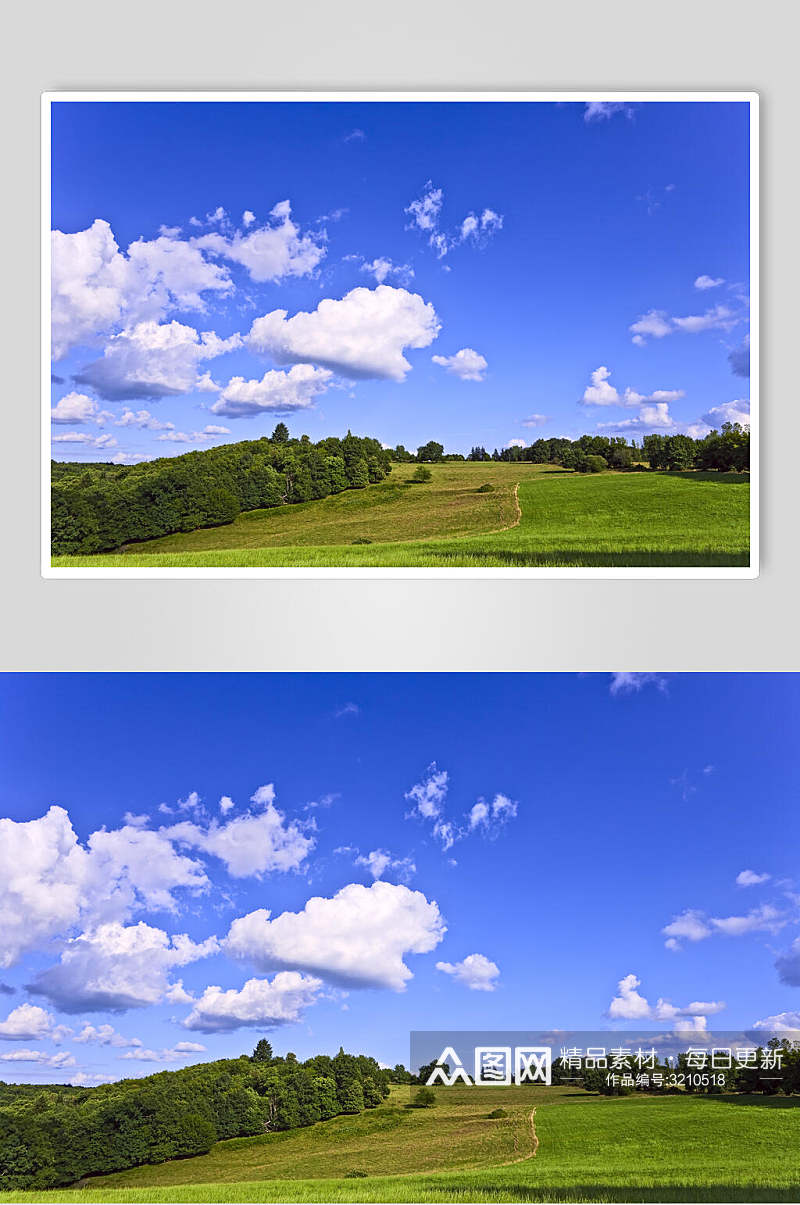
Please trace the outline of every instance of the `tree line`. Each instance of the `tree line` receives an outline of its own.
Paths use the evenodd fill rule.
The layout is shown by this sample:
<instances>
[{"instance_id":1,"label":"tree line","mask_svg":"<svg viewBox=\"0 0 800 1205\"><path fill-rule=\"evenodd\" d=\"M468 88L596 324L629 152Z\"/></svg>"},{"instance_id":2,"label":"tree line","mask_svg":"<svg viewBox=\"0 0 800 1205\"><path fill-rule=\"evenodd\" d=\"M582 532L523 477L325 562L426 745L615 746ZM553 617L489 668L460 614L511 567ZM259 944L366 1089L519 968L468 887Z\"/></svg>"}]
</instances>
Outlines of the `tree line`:
<instances>
[{"instance_id":1,"label":"tree line","mask_svg":"<svg viewBox=\"0 0 800 1205\"><path fill-rule=\"evenodd\" d=\"M724 423L720 431L713 430L702 438L680 435L645 435L640 446L623 438L584 434L574 441L564 437L541 438L526 446L512 446L490 452L482 445L474 445L466 456L456 453L446 453L441 443L432 440L418 447L416 456L401 444L390 451L391 458L398 463L436 463L466 461L523 462L554 465L580 472L629 469L649 464L651 469L674 471L688 470L742 472L750 468L750 431L739 424Z\"/></svg>"},{"instance_id":2,"label":"tree line","mask_svg":"<svg viewBox=\"0 0 800 1205\"><path fill-rule=\"evenodd\" d=\"M356 437L349 432L342 438L329 437L313 444L307 435L293 440L284 423L279 423L271 437L239 442L129 466L106 463L75 463L53 462L51 480L51 538L53 555L90 554L114 550L125 544L232 522L240 512L320 499L350 489L360 489L383 479L391 469L390 457L377 439Z\"/></svg>"},{"instance_id":3,"label":"tree line","mask_svg":"<svg viewBox=\"0 0 800 1205\"><path fill-rule=\"evenodd\" d=\"M216 1061L91 1088L62 1085L17 1085L0 1082L0 1187L3 1191L47 1189L69 1185L87 1176L110 1173L134 1166L205 1153L219 1140L298 1128L342 1114L356 1114L376 1106L389 1094L389 1075L372 1057L346 1054L342 1048L336 1056L317 1055L301 1063L293 1053L275 1057L269 1043L262 1039L251 1056Z\"/></svg>"}]
</instances>

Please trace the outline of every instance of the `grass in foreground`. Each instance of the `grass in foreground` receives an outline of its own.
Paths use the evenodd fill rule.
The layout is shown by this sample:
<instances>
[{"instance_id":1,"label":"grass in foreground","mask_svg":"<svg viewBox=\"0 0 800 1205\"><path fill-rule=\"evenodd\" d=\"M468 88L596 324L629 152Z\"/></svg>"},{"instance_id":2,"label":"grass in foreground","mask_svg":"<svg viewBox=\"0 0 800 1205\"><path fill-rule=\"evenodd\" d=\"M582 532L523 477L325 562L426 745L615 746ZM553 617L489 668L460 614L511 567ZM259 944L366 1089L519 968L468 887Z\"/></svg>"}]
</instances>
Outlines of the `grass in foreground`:
<instances>
[{"instance_id":1,"label":"grass in foreground","mask_svg":"<svg viewBox=\"0 0 800 1205\"><path fill-rule=\"evenodd\" d=\"M395 1089L388 1103L363 1116L337 1119L305 1130L217 1144L208 1155L98 1178L75 1191L0 1194L2 1201L219 1202L636 1201L799 1201L800 1193L800 1098L725 1097L601 1098L570 1089L438 1089L436 1109L404 1110L408 1090ZM538 1151L533 1158L529 1118L534 1104ZM500 1104L510 1116L493 1122L486 1115ZM347 1178L346 1171L367 1171L367 1178Z\"/></svg>"},{"instance_id":2,"label":"grass in foreground","mask_svg":"<svg viewBox=\"0 0 800 1205\"><path fill-rule=\"evenodd\" d=\"M53 567L185 568L332 567L364 568L387 567L623 567L627 566L716 567L746 566L749 562L749 475L708 473L616 473L580 475L544 466L490 463L433 465L433 479L428 485L412 486L401 483L411 473L399 465L388 481L321 501L242 515L232 525L171 536L129 547L120 554L53 558ZM492 493L476 493L483 481L496 485ZM517 483L521 517L518 523L513 489Z\"/></svg>"}]
</instances>

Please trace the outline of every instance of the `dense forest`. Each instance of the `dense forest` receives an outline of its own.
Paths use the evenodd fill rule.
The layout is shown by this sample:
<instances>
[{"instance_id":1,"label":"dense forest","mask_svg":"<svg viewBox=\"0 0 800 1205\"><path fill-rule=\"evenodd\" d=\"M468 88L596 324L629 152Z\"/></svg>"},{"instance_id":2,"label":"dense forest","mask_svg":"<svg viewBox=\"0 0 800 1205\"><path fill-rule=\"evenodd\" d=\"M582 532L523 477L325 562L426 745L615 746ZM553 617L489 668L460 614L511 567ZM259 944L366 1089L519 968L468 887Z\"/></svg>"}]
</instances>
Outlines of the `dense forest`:
<instances>
[{"instance_id":1,"label":"dense forest","mask_svg":"<svg viewBox=\"0 0 800 1205\"><path fill-rule=\"evenodd\" d=\"M334 1057L319 1055L300 1063L293 1054L274 1056L268 1041L261 1039L252 1056L216 1061L91 1088L62 1085L16 1085L0 1082L0 1190L41 1189L70 1185L84 1177L206 1152L218 1140L297 1128L342 1114L355 1114L378 1105L388 1093L391 1075L370 1057L349 1055L342 1050Z\"/></svg>"},{"instance_id":2,"label":"dense forest","mask_svg":"<svg viewBox=\"0 0 800 1205\"><path fill-rule=\"evenodd\" d=\"M307 435L292 439L284 423L279 423L270 437L234 443L134 465L53 462L51 484L52 555L81 555L112 551L128 543L232 522L240 512L315 500L350 489L362 489L387 477L393 462L425 464L462 461L495 461L551 464L586 474L608 470L747 471L750 463L750 430L729 422L699 440L683 434L645 436L640 447L622 437L584 435L574 441L564 438L538 439L528 446L514 446L490 453L481 446L474 446L468 455L446 453L442 443L431 440L412 453L402 445L386 450L378 440L346 434L312 443Z\"/></svg>"},{"instance_id":3,"label":"dense forest","mask_svg":"<svg viewBox=\"0 0 800 1205\"><path fill-rule=\"evenodd\" d=\"M101 463L53 463L51 482L51 534L53 555L95 553L113 550L127 543L232 522L240 512L324 498L347 489L360 489L383 479L391 468L390 457L378 440L347 435L342 439L330 437L313 444L307 436L292 440L284 423L279 423L271 437L225 445L130 466Z\"/></svg>"}]
</instances>

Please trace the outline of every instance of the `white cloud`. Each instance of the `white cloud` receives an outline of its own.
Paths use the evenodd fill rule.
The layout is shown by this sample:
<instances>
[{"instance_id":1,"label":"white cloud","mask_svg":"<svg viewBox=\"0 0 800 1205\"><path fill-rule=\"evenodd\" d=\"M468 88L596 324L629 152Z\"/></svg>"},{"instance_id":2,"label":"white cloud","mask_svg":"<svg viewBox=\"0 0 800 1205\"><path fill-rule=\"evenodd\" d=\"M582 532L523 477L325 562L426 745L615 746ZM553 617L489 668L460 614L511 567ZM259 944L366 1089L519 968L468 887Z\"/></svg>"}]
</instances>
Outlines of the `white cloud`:
<instances>
[{"instance_id":1,"label":"white cloud","mask_svg":"<svg viewBox=\"0 0 800 1205\"><path fill-rule=\"evenodd\" d=\"M179 1043L173 1048L163 1048L159 1050L155 1050L143 1047L127 1051L124 1055L117 1056L121 1059L147 1062L172 1063L185 1058L192 1053L205 1051L207 1047L196 1043Z\"/></svg>"},{"instance_id":2,"label":"white cloud","mask_svg":"<svg viewBox=\"0 0 800 1205\"><path fill-rule=\"evenodd\" d=\"M219 801L219 810L225 815L233 809L235 805L233 799L228 796L222 796Z\"/></svg>"},{"instance_id":3,"label":"white cloud","mask_svg":"<svg viewBox=\"0 0 800 1205\"><path fill-rule=\"evenodd\" d=\"M706 1032L706 1017L719 1013L727 1006L722 1001L695 1001L683 1006L677 1006L660 997L654 1006L637 990L641 985L640 978L630 973L618 982L618 993L609 1004L608 1013L609 1019L624 1020L643 1020L648 1019L673 1022L677 1032Z\"/></svg>"},{"instance_id":4,"label":"white cloud","mask_svg":"<svg viewBox=\"0 0 800 1205\"><path fill-rule=\"evenodd\" d=\"M129 826L110 832L102 830L91 835L87 847L80 844L64 809L52 806L43 817L23 823L0 818L0 966L12 966L27 950L38 949L88 923L111 919L125 919L138 907L176 908L172 892L179 887L202 891L207 882L202 866L178 854L160 836Z\"/></svg>"},{"instance_id":5,"label":"white cloud","mask_svg":"<svg viewBox=\"0 0 800 1205\"><path fill-rule=\"evenodd\" d=\"M480 798L471 809L468 815L468 827L470 831L481 829L494 835L500 827L509 820L516 817L518 806L516 802L502 794L497 794L490 803Z\"/></svg>"},{"instance_id":6,"label":"white cloud","mask_svg":"<svg viewBox=\"0 0 800 1205\"><path fill-rule=\"evenodd\" d=\"M602 365L591 373L591 384L585 389L582 400L585 404L598 405L617 405L621 403L617 389L609 384L610 370Z\"/></svg>"},{"instance_id":7,"label":"white cloud","mask_svg":"<svg viewBox=\"0 0 800 1205\"><path fill-rule=\"evenodd\" d=\"M800 1012L794 1011L785 1011L755 1022L752 1027L755 1030L764 1030L774 1034L780 1034L788 1037L795 1042L800 1042Z\"/></svg>"},{"instance_id":8,"label":"white cloud","mask_svg":"<svg viewBox=\"0 0 800 1205\"><path fill-rule=\"evenodd\" d=\"M322 986L320 979L293 971L279 971L271 980L254 978L247 980L240 990L223 990L218 986L208 986L183 1023L186 1028L210 1033L231 1031L246 1026L268 1029L299 1021L305 1009L314 1003Z\"/></svg>"},{"instance_id":9,"label":"white cloud","mask_svg":"<svg viewBox=\"0 0 800 1205\"><path fill-rule=\"evenodd\" d=\"M405 349L426 347L438 336L440 325L434 307L417 294L387 285L379 285L375 290L357 286L341 299L324 298L313 312L300 312L288 319L286 310L276 310L254 320L246 342L251 351L269 353L279 364L311 362L351 378L379 378L403 381L411 366L403 354Z\"/></svg>"},{"instance_id":10,"label":"white cloud","mask_svg":"<svg viewBox=\"0 0 800 1205\"><path fill-rule=\"evenodd\" d=\"M429 953L442 939L446 930L436 903L408 887L376 880L370 887L354 883L341 888L332 898L312 897L300 913L284 912L271 921L269 910L261 909L234 920L223 946L231 957L250 960L261 970L286 969L300 970L341 985L353 987L380 987L401 991L413 974L402 959L409 953Z\"/></svg>"},{"instance_id":11,"label":"white cloud","mask_svg":"<svg viewBox=\"0 0 800 1205\"><path fill-rule=\"evenodd\" d=\"M406 283L415 276L413 268L407 264L396 264L390 259L386 257L377 257L371 261L363 261L360 270L371 274L378 284L382 284L393 275L402 283Z\"/></svg>"},{"instance_id":12,"label":"white cloud","mask_svg":"<svg viewBox=\"0 0 800 1205\"><path fill-rule=\"evenodd\" d=\"M249 210L245 210L242 215L242 224L246 227L250 226L256 221L255 214Z\"/></svg>"},{"instance_id":13,"label":"white cloud","mask_svg":"<svg viewBox=\"0 0 800 1205\"><path fill-rule=\"evenodd\" d=\"M745 887L757 885L767 882L771 877L770 873L758 873L750 869L743 869L736 877L736 885Z\"/></svg>"},{"instance_id":14,"label":"white cloud","mask_svg":"<svg viewBox=\"0 0 800 1205\"><path fill-rule=\"evenodd\" d=\"M487 991L495 990L496 980L500 973L499 966L482 954L475 953L466 957L458 963L436 962L436 969L449 975L472 990Z\"/></svg>"},{"instance_id":15,"label":"white cloud","mask_svg":"<svg viewBox=\"0 0 800 1205\"><path fill-rule=\"evenodd\" d=\"M274 206L268 223L253 229L253 222L247 223L248 233L236 232L232 234L212 233L193 238L193 245L214 255L218 255L245 267L254 282L276 282L292 277L311 276L326 254L326 238L324 232L301 233L299 226L292 222L290 201L283 201Z\"/></svg>"},{"instance_id":16,"label":"white cloud","mask_svg":"<svg viewBox=\"0 0 800 1205\"><path fill-rule=\"evenodd\" d=\"M70 1085L78 1087L92 1087L101 1084L114 1082L118 1077L112 1075L99 1073L95 1074L91 1073L86 1073L81 1071L75 1074L69 1081Z\"/></svg>"},{"instance_id":17,"label":"white cloud","mask_svg":"<svg viewBox=\"0 0 800 1205\"><path fill-rule=\"evenodd\" d=\"M707 310L701 315L691 315L680 317L668 315L665 311L651 310L637 319L629 328L632 333L634 343L640 346L644 345L648 338L662 338L675 332L696 333L712 329L730 330L741 321L743 316L722 303Z\"/></svg>"},{"instance_id":18,"label":"white cloud","mask_svg":"<svg viewBox=\"0 0 800 1205\"><path fill-rule=\"evenodd\" d=\"M206 307L203 294L212 293L225 296L232 290L232 283L226 271L206 260L200 250L185 241L163 235L150 242L140 239L129 246L127 254L120 252L109 223L97 218L88 229L74 233L52 232L52 344L54 357L59 360L75 345L96 343L101 336L145 320L159 321L171 309L204 311Z\"/></svg>"},{"instance_id":19,"label":"white cloud","mask_svg":"<svg viewBox=\"0 0 800 1205\"><path fill-rule=\"evenodd\" d=\"M261 379L245 379L239 376L232 378L222 391L218 399L211 407L212 412L233 417L246 417L264 413L287 414L312 407L317 396L325 392L333 375L330 370L306 364L296 364L287 372L273 370L267 371Z\"/></svg>"},{"instance_id":20,"label":"white cloud","mask_svg":"<svg viewBox=\"0 0 800 1205\"><path fill-rule=\"evenodd\" d=\"M589 123L608 120L616 114L624 113L627 118L632 117L633 110L626 102L606 101L594 101L585 103L584 114L584 121Z\"/></svg>"},{"instance_id":21,"label":"white cloud","mask_svg":"<svg viewBox=\"0 0 800 1205\"><path fill-rule=\"evenodd\" d=\"M488 364L484 356L470 348L463 348L451 356L432 355L432 361L436 364L445 368L450 373L458 377L462 380L483 381Z\"/></svg>"},{"instance_id":22,"label":"white cloud","mask_svg":"<svg viewBox=\"0 0 800 1205\"><path fill-rule=\"evenodd\" d=\"M141 409L135 412L126 407L120 417L115 420L115 425L119 427L131 427L140 429L161 430L174 430L175 425L171 422L163 422L154 417L147 409Z\"/></svg>"},{"instance_id":23,"label":"white cloud","mask_svg":"<svg viewBox=\"0 0 800 1205\"><path fill-rule=\"evenodd\" d=\"M435 187L429 179L424 188L421 197L410 203L405 212L411 216L410 230L415 228L427 236L429 245L440 259L444 258L452 248L461 243L470 242L479 247L484 247L492 236L503 228L503 216L487 206L478 216L471 211L451 233L440 230L440 218L443 202L443 190Z\"/></svg>"},{"instance_id":24,"label":"white cloud","mask_svg":"<svg viewBox=\"0 0 800 1205\"><path fill-rule=\"evenodd\" d=\"M145 321L112 337L105 346L103 357L86 366L74 376L76 382L89 385L102 397L109 400L127 400L140 397L155 398L186 393L198 386L198 364L241 347L242 341L238 332L223 340L213 332L198 333L194 328L175 321L161 324L154 321Z\"/></svg>"},{"instance_id":25,"label":"white cloud","mask_svg":"<svg viewBox=\"0 0 800 1205\"><path fill-rule=\"evenodd\" d=\"M424 819L435 819L441 815L448 788L448 771L438 771L435 761L428 768L422 780L411 787L404 797L412 801L414 805L409 815Z\"/></svg>"},{"instance_id":26,"label":"white cloud","mask_svg":"<svg viewBox=\"0 0 800 1205\"><path fill-rule=\"evenodd\" d=\"M396 858L390 852L383 849L375 849L364 855L358 855L354 860L354 864L366 868L375 880L381 879L388 871L405 883L416 871L416 865L410 857Z\"/></svg>"},{"instance_id":27,"label":"white cloud","mask_svg":"<svg viewBox=\"0 0 800 1205\"><path fill-rule=\"evenodd\" d=\"M98 411L97 403L87 395L73 391L58 401L56 405L51 410L51 420L54 424L81 423L95 421Z\"/></svg>"},{"instance_id":28,"label":"white cloud","mask_svg":"<svg viewBox=\"0 0 800 1205\"><path fill-rule=\"evenodd\" d=\"M541 414L532 414L522 421L522 425L529 428L539 427L545 424L548 420L548 416Z\"/></svg>"},{"instance_id":29,"label":"white cloud","mask_svg":"<svg viewBox=\"0 0 800 1205\"><path fill-rule=\"evenodd\" d=\"M702 274L695 279L694 283L694 287L699 290L705 290L719 286L725 283L724 278L713 278L707 274Z\"/></svg>"},{"instance_id":30,"label":"white cloud","mask_svg":"<svg viewBox=\"0 0 800 1205\"><path fill-rule=\"evenodd\" d=\"M157 440L181 443L205 443L222 435L231 434L230 428L214 425L208 425L202 430L197 430L190 432L171 430L157 436Z\"/></svg>"},{"instance_id":31,"label":"white cloud","mask_svg":"<svg viewBox=\"0 0 800 1205\"><path fill-rule=\"evenodd\" d=\"M638 416L614 422L597 424L598 431L616 432L622 434L632 430L635 432L639 430L647 431L673 428L676 424L669 411L668 402L659 402L654 404L643 406Z\"/></svg>"},{"instance_id":32,"label":"white cloud","mask_svg":"<svg viewBox=\"0 0 800 1205\"><path fill-rule=\"evenodd\" d=\"M20 1049L0 1054L0 1061L12 1063L21 1062L31 1062L56 1069L76 1065L75 1057L67 1052L59 1052L55 1054L49 1054L42 1051L30 1049Z\"/></svg>"},{"instance_id":33,"label":"white cloud","mask_svg":"<svg viewBox=\"0 0 800 1205\"><path fill-rule=\"evenodd\" d=\"M88 1043L117 1048L136 1048L144 1046L139 1038L129 1038L120 1034L108 1023L96 1026L86 1023L74 1039L76 1043Z\"/></svg>"},{"instance_id":34,"label":"white cloud","mask_svg":"<svg viewBox=\"0 0 800 1205\"><path fill-rule=\"evenodd\" d=\"M662 692L666 690L666 679L657 673L647 672L613 672L611 676L609 690L612 695L631 693L637 693L648 685L653 685Z\"/></svg>"},{"instance_id":35,"label":"white cloud","mask_svg":"<svg viewBox=\"0 0 800 1205\"><path fill-rule=\"evenodd\" d=\"M709 431L712 427L718 429L726 422L738 423L744 427L749 427L751 422L749 399L739 399L710 408L702 417L702 423L708 426Z\"/></svg>"},{"instance_id":36,"label":"white cloud","mask_svg":"<svg viewBox=\"0 0 800 1205\"><path fill-rule=\"evenodd\" d=\"M84 432L67 432L52 436L50 441L54 444L62 443L71 444L77 444L98 449L108 448L117 446L117 440L111 435L107 433L96 437Z\"/></svg>"},{"instance_id":37,"label":"white cloud","mask_svg":"<svg viewBox=\"0 0 800 1205\"><path fill-rule=\"evenodd\" d=\"M423 190L422 196L410 203L405 212L411 216L413 225L425 233L431 233L437 229L443 202L443 190L439 188L434 188L431 181L428 181Z\"/></svg>"},{"instance_id":38,"label":"white cloud","mask_svg":"<svg viewBox=\"0 0 800 1205\"><path fill-rule=\"evenodd\" d=\"M170 985L169 974L173 969L213 954L220 948L214 936L197 945L185 934L169 935L164 931L141 922L130 926L111 921L69 942L62 953L59 963L38 974L29 988L32 993L45 996L63 1012L105 1011L114 1012L156 1004L163 1000Z\"/></svg>"},{"instance_id":39,"label":"white cloud","mask_svg":"<svg viewBox=\"0 0 800 1205\"><path fill-rule=\"evenodd\" d=\"M65 1026L56 1024L53 1015L39 1006L23 1003L12 1010L4 1021L0 1023L0 1039L16 1041L38 1041L46 1038L58 1042L71 1034L71 1030Z\"/></svg>"},{"instance_id":40,"label":"white cloud","mask_svg":"<svg viewBox=\"0 0 800 1205\"><path fill-rule=\"evenodd\" d=\"M713 917L695 909L687 909L676 917L661 931L667 937L666 947L674 951L681 950L681 941L695 942L706 939L716 934L732 937L742 936L754 932L777 933L787 922L788 917L770 905L763 905L743 915L736 915L725 917Z\"/></svg>"},{"instance_id":41,"label":"white cloud","mask_svg":"<svg viewBox=\"0 0 800 1205\"><path fill-rule=\"evenodd\" d=\"M297 870L302 866L315 844L314 837L306 835L302 825L295 821L287 821L283 813L274 806L272 799L259 792L274 790L270 784L268 788L259 788L251 801L264 808L258 815L249 812L222 823L213 818L205 828L191 821L185 821L161 831L170 839L180 844L199 849L223 861L229 874L235 877L261 876L267 872L276 871L285 872Z\"/></svg>"},{"instance_id":42,"label":"white cloud","mask_svg":"<svg viewBox=\"0 0 800 1205\"><path fill-rule=\"evenodd\" d=\"M520 438L516 438L509 440L505 446L507 448L517 447L522 448L526 447L527 445L525 440Z\"/></svg>"}]
</instances>

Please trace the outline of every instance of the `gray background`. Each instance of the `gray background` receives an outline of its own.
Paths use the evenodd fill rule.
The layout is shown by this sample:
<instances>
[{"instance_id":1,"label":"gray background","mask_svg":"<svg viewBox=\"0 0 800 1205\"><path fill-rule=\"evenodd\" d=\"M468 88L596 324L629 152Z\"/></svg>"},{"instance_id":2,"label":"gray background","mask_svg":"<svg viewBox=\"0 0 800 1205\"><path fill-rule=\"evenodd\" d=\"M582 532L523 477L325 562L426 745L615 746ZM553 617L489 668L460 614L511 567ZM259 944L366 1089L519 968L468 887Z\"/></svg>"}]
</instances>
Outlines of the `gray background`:
<instances>
[{"instance_id":1,"label":"gray background","mask_svg":"<svg viewBox=\"0 0 800 1205\"><path fill-rule=\"evenodd\" d=\"M3 390L2 521L5 617L0 627L1 670L390 670L797 669L797 482L800 466L793 443L798 394L798 117L796 63L799 6L765 0L756 5L730 0L673 0L667 7L620 0L512 4L505 0L426 0L281 3L142 0L131 7L87 0L58 5L40 2L14 11L2 79L3 166ZM480 89L757 89L761 93L762 223L761 577L751 581L99 580L44 581L39 576L39 204L39 93L57 89L475 88Z\"/></svg>"}]
</instances>

